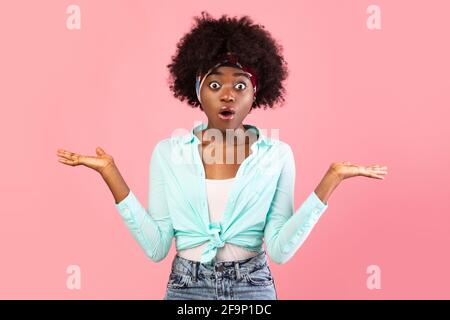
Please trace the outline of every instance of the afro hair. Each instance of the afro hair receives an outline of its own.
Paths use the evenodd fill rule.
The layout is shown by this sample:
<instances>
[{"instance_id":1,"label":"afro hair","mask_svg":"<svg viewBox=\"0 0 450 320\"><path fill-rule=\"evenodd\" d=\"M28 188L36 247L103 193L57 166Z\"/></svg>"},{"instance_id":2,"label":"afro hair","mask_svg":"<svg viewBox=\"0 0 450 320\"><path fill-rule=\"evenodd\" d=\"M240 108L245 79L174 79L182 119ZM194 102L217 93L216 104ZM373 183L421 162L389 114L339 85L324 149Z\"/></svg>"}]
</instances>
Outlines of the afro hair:
<instances>
[{"instance_id":1,"label":"afro hair","mask_svg":"<svg viewBox=\"0 0 450 320\"><path fill-rule=\"evenodd\" d=\"M201 107L195 92L195 78L198 73L204 74L217 63L217 58L228 52L233 52L241 64L249 66L255 70L258 81L256 96L252 108L268 107L272 108L278 104L282 105L285 100L285 89L282 83L288 76L287 65L282 55L282 46L277 44L265 27L258 24L254 24L250 17L244 16L238 19L228 17L224 15L217 20L212 18L207 12L203 11L201 17L193 17L196 22L189 33L185 34L177 44L177 53L171 58L171 62L167 67L170 73L169 86L175 97L181 101L187 100L189 105L193 107Z\"/></svg>"}]
</instances>

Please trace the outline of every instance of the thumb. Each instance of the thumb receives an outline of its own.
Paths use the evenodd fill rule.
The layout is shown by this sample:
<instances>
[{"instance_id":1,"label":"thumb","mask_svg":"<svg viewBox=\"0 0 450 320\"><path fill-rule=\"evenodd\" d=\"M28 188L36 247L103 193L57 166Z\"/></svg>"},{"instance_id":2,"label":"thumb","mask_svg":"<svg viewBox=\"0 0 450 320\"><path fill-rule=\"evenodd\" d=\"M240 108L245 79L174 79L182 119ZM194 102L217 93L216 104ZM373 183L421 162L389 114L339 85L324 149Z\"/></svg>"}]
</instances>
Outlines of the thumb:
<instances>
[{"instance_id":1,"label":"thumb","mask_svg":"<svg viewBox=\"0 0 450 320\"><path fill-rule=\"evenodd\" d=\"M100 156L104 155L105 153L105 152L102 148L98 147L97 146L96 151L97 155Z\"/></svg>"}]
</instances>

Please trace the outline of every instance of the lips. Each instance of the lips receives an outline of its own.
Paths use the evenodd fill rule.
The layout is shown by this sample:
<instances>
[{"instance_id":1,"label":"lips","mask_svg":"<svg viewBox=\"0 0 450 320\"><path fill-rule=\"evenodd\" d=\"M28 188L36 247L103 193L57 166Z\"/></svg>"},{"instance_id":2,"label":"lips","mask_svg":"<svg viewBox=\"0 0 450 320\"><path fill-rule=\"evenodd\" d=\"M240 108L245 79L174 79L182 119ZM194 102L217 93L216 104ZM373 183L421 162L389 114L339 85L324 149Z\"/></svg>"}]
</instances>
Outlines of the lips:
<instances>
[{"instance_id":1,"label":"lips","mask_svg":"<svg viewBox=\"0 0 450 320\"><path fill-rule=\"evenodd\" d=\"M227 106L223 106L220 111L218 115L219 117L220 118L224 120L230 120L234 118L235 113L235 109L231 107Z\"/></svg>"}]
</instances>

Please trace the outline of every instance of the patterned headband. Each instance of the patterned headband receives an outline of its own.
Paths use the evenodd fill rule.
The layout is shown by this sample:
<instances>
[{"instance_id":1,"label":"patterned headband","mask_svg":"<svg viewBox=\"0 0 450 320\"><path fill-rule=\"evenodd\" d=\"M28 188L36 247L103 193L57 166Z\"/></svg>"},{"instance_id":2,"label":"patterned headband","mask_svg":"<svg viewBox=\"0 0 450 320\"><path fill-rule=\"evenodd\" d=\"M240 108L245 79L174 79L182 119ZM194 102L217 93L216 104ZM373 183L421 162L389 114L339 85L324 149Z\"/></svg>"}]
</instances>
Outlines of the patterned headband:
<instances>
[{"instance_id":1,"label":"patterned headband","mask_svg":"<svg viewBox=\"0 0 450 320\"><path fill-rule=\"evenodd\" d=\"M212 71L220 66L226 65L235 67L240 69L244 71L248 75L251 82L253 86L253 92L254 100L256 100L257 77L255 71L251 67L247 66L242 66L237 60L236 56L228 51L223 58L205 74L203 76L200 74L196 76L196 92L198 100L201 105L200 90L204 81L207 77Z\"/></svg>"}]
</instances>

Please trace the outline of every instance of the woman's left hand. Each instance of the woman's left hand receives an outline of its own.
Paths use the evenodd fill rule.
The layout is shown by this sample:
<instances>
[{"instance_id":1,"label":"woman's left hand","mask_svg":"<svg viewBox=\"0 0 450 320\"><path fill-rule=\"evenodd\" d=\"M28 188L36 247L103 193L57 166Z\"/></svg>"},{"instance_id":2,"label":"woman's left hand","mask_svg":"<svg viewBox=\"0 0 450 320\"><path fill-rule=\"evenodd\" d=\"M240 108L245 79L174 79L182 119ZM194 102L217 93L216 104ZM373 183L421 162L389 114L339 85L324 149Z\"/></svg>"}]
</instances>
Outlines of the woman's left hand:
<instances>
[{"instance_id":1,"label":"woman's left hand","mask_svg":"<svg viewBox=\"0 0 450 320\"><path fill-rule=\"evenodd\" d=\"M360 166L352 163L348 161L340 162L333 163L329 168L342 180L352 177L359 176L363 176L378 179L384 179L387 172L387 166L378 165L364 166Z\"/></svg>"}]
</instances>

